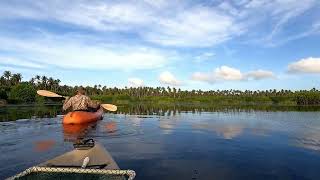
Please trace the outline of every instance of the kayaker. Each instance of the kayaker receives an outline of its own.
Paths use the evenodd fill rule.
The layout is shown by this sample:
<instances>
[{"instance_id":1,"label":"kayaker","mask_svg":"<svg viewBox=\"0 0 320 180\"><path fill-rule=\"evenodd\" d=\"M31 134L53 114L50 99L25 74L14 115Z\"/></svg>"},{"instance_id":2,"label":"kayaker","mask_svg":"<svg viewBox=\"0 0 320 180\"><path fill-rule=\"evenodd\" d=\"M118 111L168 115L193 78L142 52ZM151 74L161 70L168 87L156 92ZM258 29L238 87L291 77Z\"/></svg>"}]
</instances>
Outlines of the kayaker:
<instances>
[{"instance_id":1,"label":"kayaker","mask_svg":"<svg viewBox=\"0 0 320 180\"><path fill-rule=\"evenodd\" d=\"M93 111L97 111L100 107L100 103L91 100L90 97L86 96L86 92L84 88L83 87L79 87L81 88L78 88L76 95L70 98L68 96L65 100L63 106L63 110L65 111L70 109L72 111L88 111L92 112Z\"/></svg>"}]
</instances>

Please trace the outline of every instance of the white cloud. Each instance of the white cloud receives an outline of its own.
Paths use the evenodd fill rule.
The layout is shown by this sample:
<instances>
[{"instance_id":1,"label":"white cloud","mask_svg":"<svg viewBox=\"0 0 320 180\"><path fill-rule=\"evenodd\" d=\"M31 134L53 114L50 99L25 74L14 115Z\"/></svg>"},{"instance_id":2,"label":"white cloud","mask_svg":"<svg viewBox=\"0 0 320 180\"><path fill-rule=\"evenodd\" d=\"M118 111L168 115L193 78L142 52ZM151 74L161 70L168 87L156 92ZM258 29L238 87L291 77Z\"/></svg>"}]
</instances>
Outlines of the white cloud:
<instances>
[{"instance_id":1,"label":"white cloud","mask_svg":"<svg viewBox=\"0 0 320 180\"><path fill-rule=\"evenodd\" d=\"M266 0L253 0L247 2L244 6L244 10L240 13L249 20L256 20L255 24L268 23L269 30L264 33L261 33L259 42L269 46L274 46L298 38L299 34L305 34L309 35L314 33L307 28L301 30L296 31L296 33L284 34L288 24L294 22L296 18L304 14L309 10L317 5L317 0L306 0L302 1L290 0L272 0L274 1ZM313 21L312 17L307 19ZM305 23L311 23L306 21L305 21ZM254 18L248 18L250 17L256 17ZM259 16L261 18L255 18ZM257 24L256 27L260 27Z\"/></svg>"},{"instance_id":2,"label":"white cloud","mask_svg":"<svg viewBox=\"0 0 320 180\"><path fill-rule=\"evenodd\" d=\"M144 81L142 79L136 78L129 78L128 81L128 86L131 87L140 87L144 86Z\"/></svg>"},{"instance_id":3,"label":"white cloud","mask_svg":"<svg viewBox=\"0 0 320 180\"><path fill-rule=\"evenodd\" d=\"M48 34L47 35L34 37L29 39L9 38L0 37L1 44L6 44L6 46L1 46L0 50L8 51L11 52L11 56L15 56L15 53L33 60L33 63L24 61L24 64L28 63L29 66L37 63L42 64L52 65L63 68L74 68L97 69L118 69L122 70L145 69L152 69L164 66L170 58L167 53L156 49L139 46L130 46L114 44L97 43L93 40L87 37L63 36L55 36ZM17 63L17 60L13 61L8 61L5 63L13 65Z\"/></svg>"},{"instance_id":4,"label":"white cloud","mask_svg":"<svg viewBox=\"0 0 320 180\"><path fill-rule=\"evenodd\" d=\"M173 46L208 46L220 43L242 32L242 28L236 23L234 18L222 12L217 8L211 8L203 6L191 5L186 2L174 1L167 2L163 1L142 1L114 2L90 1L90 4L83 1L77 1L71 0L66 3L62 1L39 1L35 2L26 0L24 3L18 2L0 2L0 17L4 18L15 19L23 18L40 20L45 21L56 21L70 24L85 28L101 31L127 31L136 33L143 39L157 44Z\"/></svg>"},{"instance_id":5,"label":"white cloud","mask_svg":"<svg viewBox=\"0 0 320 180\"><path fill-rule=\"evenodd\" d=\"M192 75L192 80L198 81L202 81L210 83L214 83L224 81L242 81L247 80L251 78L255 80L257 80L269 78L275 78L274 74L273 73L269 71L261 70L252 71L248 73L243 73L238 69L226 66L223 66L216 68L213 72L209 73L197 72Z\"/></svg>"},{"instance_id":6,"label":"white cloud","mask_svg":"<svg viewBox=\"0 0 320 180\"><path fill-rule=\"evenodd\" d=\"M200 6L178 12L175 16L168 19L164 18L165 19L160 18L156 24L154 30L146 33L146 39L152 42L163 45L176 46L190 46L201 47L215 45L225 41L236 35L241 34L243 31L242 27L236 23L234 18L219 12L218 10L212 9L205 7Z\"/></svg>"},{"instance_id":7,"label":"white cloud","mask_svg":"<svg viewBox=\"0 0 320 180\"><path fill-rule=\"evenodd\" d=\"M19 59L15 58L2 56L0 54L0 64L5 65L12 65L21 67L30 68L36 68L40 69L45 67L44 65L34 62L26 60Z\"/></svg>"},{"instance_id":8,"label":"white cloud","mask_svg":"<svg viewBox=\"0 0 320 180\"><path fill-rule=\"evenodd\" d=\"M255 80L258 80L270 78L276 78L276 77L273 72L259 69L259 70L248 72L246 75L247 78L251 78Z\"/></svg>"},{"instance_id":9,"label":"white cloud","mask_svg":"<svg viewBox=\"0 0 320 180\"><path fill-rule=\"evenodd\" d=\"M218 81L235 81L244 80L245 78L245 77L241 72L240 70L226 66L222 66L217 68L211 73L207 73L197 72L192 75L192 79L198 81L205 81L210 83L214 83Z\"/></svg>"},{"instance_id":10,"label":"white cloud","mask_svg":"<svg viewBox=\"0 0 320 180\"><path fill-rule=\"evenodd\" d=\"M63 0L47 1L38 1L26 0L23 2L0 2L0 14L2 18L25 18L52 21L58 21L71 24L102 31L127 30L135 26L143 24L150 21L148 16L149 11L138 3L129 3L117 2L119 3L96 1L94 0L89 3L84 1L70 0L66 4Z\"/></svg>"},{"instance_id":11,"label":"white cloud","mask_svg":"<svg viewBox=\"0 0 320 180\"><path fill-rule=\"evenodd\" d=\"M239 80L243 80L244 78L243 74L240 71L240 70L226 66L221 66L220 68L216 68L216 70L214 72L215 79L220 80L229 80L227 81L232 80L230 81Z\"/></svg>"},{"instance_id":12,"label":"white cloud","mask_svg":"<svg viewBox=\"0 0 320 180\"><path fill-rule=\"evenodd\" d=\"M260 35L266 40L270 41L278 34L282 31L287 24L313 7L317 5L317 0L311 0L298 1L294 0L254 0L248 1L244 0L235 2L223 1L210 6L192 1L180 1L176 0L168 1L162 0L126 1L101 1L93 0L89 2L81 0L70 0L67 2L60 0L35 1L29 0L20 1L16 0L0 2L0 19L33 19L58 23L75 25L79 27L100 31L127 32L137 35L140 39L166 46L199 47L211 46L219 44L243 34L246 32L257 32L258 24L266 23L271 26L267 33Z\"/></svg>"},{"instance_id":13,"label":"white cloud","mask_svg":"<svg viewBox=\"0 0 320 180\"><path fill-rule=\"evenodd\" d=\"M297 62L292 63L288 65L288 72L291 73L320 73L320 58L316 58L310 57L309 58L305 58L297 61Z\"/></svg>"},{"instance_id":14,"label":"white cloud","mask_svg":"<svg viewBox=\"0 0 320 180\"><path fill-rule=\"evenodd\" d=\"M201 54L197 56L196 56L194 61L197 63L200 63L208 60L212 60L214 58L215 54L216 53L210 52L205 52Z\"/></svg>"},{"instance_id":15,"label":"white cloud","mask_svg":"<svg viewBox=\"0 0 320 180\"><path fill-rule=\"evenodd\" d=\"M169 85L174 86L179 86L183 84L181 81L177 80L175 76L171 73L167 71L163 72L159 75L159 80L161 84Z\"/></svg>"}]
</instances>

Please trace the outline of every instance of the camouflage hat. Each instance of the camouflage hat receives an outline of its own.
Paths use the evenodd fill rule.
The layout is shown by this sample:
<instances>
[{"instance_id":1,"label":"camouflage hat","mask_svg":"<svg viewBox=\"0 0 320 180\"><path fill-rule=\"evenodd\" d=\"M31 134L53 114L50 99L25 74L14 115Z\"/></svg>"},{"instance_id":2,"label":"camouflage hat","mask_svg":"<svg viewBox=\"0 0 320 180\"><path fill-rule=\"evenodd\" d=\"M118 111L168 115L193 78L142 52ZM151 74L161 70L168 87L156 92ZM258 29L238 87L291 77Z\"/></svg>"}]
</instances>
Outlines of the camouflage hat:
<instances>
[{"instance_id":1,"label":"camouflage hat","mask_svg":"<svg viewBox=\"0 0 320 180\"><path fill-rule=\"evenodd\" d=\"M81 94L85 94L86 92L85 87L84 89L81 85L80 87L78 87L76 92Z\"/></svg>"}]
</instances>

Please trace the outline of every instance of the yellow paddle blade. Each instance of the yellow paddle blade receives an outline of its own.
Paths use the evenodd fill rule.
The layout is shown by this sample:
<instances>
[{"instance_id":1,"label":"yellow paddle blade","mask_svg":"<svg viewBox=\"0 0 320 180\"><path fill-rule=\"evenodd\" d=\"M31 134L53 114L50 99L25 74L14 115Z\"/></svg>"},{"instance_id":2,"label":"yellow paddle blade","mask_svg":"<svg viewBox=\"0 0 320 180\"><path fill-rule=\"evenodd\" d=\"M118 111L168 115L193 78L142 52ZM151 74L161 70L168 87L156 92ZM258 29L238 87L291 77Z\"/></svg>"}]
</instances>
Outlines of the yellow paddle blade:
<instances>
[{"instance_id":1,"label":"yellow paddle blade","mask_svg":"<svg viewBox=\"0 0 320 180\"><path fill-rule=\"evenodd\" d=\"M64 97L60 95L50 91L44 90L38 90L37 93L38 95L48 97Z\"/></svg>"},{"instance_id":2,"label":"yellow paddle blade","mask_svg":"<svg viewBox=\"0 0 320 180\"><path fill-rule=\"evenodd\" d=\"M102 107L107 110L110 111L116 111L117 110L117 106L110 104L101 104L101 108Z\"/></svg>"}]
</instances>

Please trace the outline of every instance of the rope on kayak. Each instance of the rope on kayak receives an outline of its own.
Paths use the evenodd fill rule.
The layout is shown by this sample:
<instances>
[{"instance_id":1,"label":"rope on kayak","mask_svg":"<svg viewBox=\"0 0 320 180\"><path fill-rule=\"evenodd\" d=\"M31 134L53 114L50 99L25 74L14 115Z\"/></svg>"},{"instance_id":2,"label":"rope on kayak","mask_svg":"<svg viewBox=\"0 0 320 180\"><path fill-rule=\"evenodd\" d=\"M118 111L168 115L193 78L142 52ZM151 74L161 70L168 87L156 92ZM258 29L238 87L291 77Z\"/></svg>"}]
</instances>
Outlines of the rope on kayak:
<instances>
[{"instance_id":1,"label":"rope on kayak","mask_svg":"<svg viewBox=\"0 0 320 180\"><path fill-rule=\"evenodd\" d=\"M37 173L41 172L50 173L72 173L91 174L111 175L122 176L128 176L128 180L132 180L134 179L136 175L135 171L131 170L116 170L96 169L89 169L69 168L59 168L45 167L41 167L35 166L30 168L29 168L22 172L14 176L7 179L8 180L14 180L20 178L21 178L32 173Z\"/></svg>"}]
</instances>

